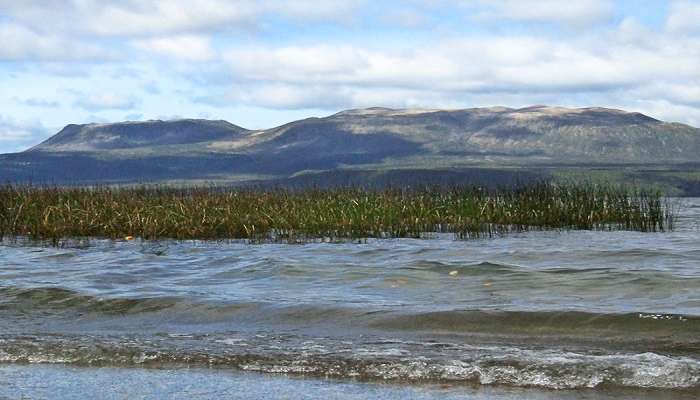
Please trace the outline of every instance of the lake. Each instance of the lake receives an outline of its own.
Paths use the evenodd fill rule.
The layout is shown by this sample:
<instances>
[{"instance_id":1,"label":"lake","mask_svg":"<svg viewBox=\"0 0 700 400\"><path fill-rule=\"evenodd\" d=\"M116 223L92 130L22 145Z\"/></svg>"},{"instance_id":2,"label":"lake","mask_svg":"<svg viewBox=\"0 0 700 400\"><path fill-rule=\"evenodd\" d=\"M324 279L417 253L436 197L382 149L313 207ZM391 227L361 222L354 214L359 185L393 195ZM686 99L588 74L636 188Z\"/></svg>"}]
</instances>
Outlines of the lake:
<instances>
[{"instance_id":1,"label":"lake","mask_svg":"<svg viewBox=\"0 0 700 400\"><path fill-rule=\"evenodd\" d=\"M359 243L251 244L243 242L96 240L59 247L13 242L0 243L0 398L309 398L351 398L588 399L629 398L688 399L700 397L700 199L683 199L675 231L663 233L567 231L517 233L494 239L456 240L450 235L436 235L428 239L382 239Z\"/></svg>"}]
</instances>

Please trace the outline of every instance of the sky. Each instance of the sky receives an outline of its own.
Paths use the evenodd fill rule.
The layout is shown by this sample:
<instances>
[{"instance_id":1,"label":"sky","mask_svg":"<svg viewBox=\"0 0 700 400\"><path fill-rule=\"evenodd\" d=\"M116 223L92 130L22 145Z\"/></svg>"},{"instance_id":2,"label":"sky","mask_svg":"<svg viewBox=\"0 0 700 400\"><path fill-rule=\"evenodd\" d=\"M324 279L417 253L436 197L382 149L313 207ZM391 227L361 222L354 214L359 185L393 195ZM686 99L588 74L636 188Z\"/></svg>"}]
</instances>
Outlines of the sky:
<instances>
[{"instance_id":1,"label":"sky","mask_svg":"<svg viewBox=\"0 0 700 400\"><path fill-rule=\"evenodd\" d=\"M22 151L56 133L66 124L134 120L189 118L224 119L249 129L269 128L301 118L328 115L344 109L377 106L400 108L465 108L485 106L523 107L540 104L574 107L602 106L638 111L660 119L700 126L700 0L401 0L267 0L0 0L0 153Z\"/></svg>"}]
</instances>

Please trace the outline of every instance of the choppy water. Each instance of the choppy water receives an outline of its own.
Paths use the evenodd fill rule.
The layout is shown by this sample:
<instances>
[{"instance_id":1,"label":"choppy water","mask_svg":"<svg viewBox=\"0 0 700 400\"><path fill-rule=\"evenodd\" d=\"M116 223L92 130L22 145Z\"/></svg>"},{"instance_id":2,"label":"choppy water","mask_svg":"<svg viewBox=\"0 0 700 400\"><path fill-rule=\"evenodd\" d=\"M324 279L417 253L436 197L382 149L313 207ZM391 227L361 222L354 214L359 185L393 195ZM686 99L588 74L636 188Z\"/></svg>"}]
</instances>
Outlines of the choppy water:
<instances>
[{"instance_id":1,"label":"choppy water","mask_svg":"<svg viewBox=\"0 0 700 400\"><path fill-rule=\"evenodd\" d=\"M678 397L700 395L700 199L686 200L674 233L601 232L529 232L492 240L455 241L449 236L426 240L377 240L362 244L315 243L303 245L194 242L93 242L89 246L61 248L7 243L0 245L0 376L11 365L58 363L76 367L119 367L198 368L295 374L300 376L401 384L448 384L473 388L487 385L577 390L655 390Z\"/></svg>"}]
</instances>

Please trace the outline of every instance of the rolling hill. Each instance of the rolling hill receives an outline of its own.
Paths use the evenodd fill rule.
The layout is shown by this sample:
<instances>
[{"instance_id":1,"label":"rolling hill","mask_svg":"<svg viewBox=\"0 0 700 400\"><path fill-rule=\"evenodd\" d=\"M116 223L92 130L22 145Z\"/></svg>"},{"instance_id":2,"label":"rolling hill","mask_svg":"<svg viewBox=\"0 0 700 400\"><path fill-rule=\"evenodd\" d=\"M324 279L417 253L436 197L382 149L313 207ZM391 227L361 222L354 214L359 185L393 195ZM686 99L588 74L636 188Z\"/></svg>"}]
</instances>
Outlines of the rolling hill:
<instances>
[{"instance_id":1,"label":"rolling hill","mask_svg":"<svg viewBox=\"0 0 700 400\"><path fill-rule=\"evenodd\" d=\"M692 194L700 151L700 129L683 124L663 122L639 113L603 108L571 108L534 106L518 109L500 107L446 110L370 108L343 111L323 118L308 118L265 130L248 130L224 121L196 120L151 121L104 124L69 125L49 139L22 153L0 155L0 181L70 184L155 182L186 183L219 182L229 184L345 184L478 183L510 182L539 177L606 177L616 181L628 179L670 187Z\"/></svg>"}]
</instances>

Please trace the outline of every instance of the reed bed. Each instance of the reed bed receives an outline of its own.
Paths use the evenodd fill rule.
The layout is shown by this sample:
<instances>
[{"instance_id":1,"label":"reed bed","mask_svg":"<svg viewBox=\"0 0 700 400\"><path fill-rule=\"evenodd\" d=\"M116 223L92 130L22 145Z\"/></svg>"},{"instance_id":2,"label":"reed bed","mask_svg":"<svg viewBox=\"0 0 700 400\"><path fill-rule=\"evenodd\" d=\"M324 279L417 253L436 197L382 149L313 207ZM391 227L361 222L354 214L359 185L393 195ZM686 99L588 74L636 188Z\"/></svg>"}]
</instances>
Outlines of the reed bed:
<instances>
[{"instance_id":1,"label":"reed bed","mask_svg":"<svg viewBox=\"0 0 700 400\"><path fill-rule=\"evenodd\" d=\"M544 182L519 188L492 190L469 188L406 190L391 189L376 191L355 188L343 189L289 191L285 190L225 190L218 188L175 189L162 187L116 188L101 187L75 188L11 186L0 187L0 239L23 237L35 240L57 241L72 238L212 239L248 239L254 241L304 241L322 238L333 240L372 238L419 238L427 232L450 232L463 239L495 236L518 231L556 229L660 231L672 229L674 213L668 201L659 193L605 185L561 185Z\"/></svg>"}]
</instances>

